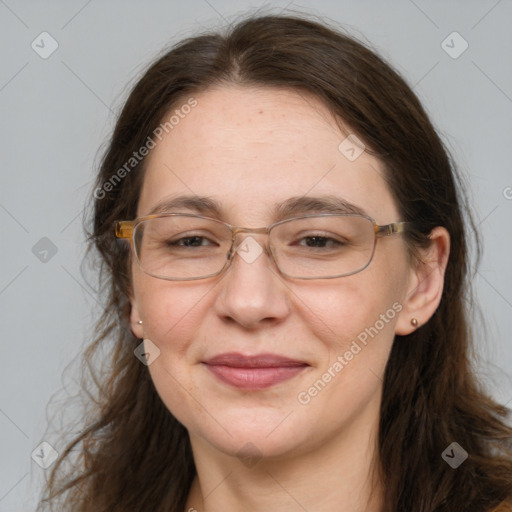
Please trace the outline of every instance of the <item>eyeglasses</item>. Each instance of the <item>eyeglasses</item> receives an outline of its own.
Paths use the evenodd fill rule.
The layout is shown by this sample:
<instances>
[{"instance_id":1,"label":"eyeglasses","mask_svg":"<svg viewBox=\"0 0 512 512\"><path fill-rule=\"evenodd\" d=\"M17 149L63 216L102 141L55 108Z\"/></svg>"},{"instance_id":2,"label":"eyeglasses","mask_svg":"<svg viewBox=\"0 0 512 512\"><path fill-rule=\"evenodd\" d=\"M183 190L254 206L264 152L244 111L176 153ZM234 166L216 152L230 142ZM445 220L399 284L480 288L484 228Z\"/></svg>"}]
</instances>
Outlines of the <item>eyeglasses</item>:
<instances>
[{"instance_id":1,"label":"eyeglasses","mask_svg":"<svg viewBox=\"0 0 512 512\"><path fill-rule=\"evenodd\" d=\"M168 213L143 217L130 221L119 221L115 223L115 233L118 238L131 240L137 262L146 274L160 279L182 281L209 278L220 274L228 267L236 252L247 262L252 262L264 251L271 257L280 273L286 277L298 279L329 279L352 275L365 269L372 261L377 238L403 233L408 223L398 222L380 226L371 217L349 214L321 214L309 215L283 220L264 228L246 228L236 227L216 219L191 214ZM264 249L253 237L246 237L236 244L237 235L242 233L265 234L269 236L268 249Z\"/></svg>"}]
</instances>

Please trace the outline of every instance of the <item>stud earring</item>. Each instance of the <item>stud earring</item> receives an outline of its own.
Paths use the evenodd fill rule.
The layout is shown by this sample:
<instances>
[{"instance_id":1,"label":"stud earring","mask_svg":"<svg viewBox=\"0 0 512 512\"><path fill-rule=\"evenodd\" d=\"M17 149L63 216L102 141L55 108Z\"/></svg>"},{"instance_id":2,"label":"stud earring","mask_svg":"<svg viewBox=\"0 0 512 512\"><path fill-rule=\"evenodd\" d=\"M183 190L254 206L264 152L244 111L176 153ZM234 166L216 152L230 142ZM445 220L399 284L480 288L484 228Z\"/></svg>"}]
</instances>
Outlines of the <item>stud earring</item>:
<instances>
[{"instance_id":1,"label":"stud earring","mask_svg":"<svg viewBox=\"0 0 512 512\"><path fill-rule=\"evenodd\" d=\"M411 321L411 325L415 327L417 327L419 324L418 320L416 318L412 318Z\"/></svg>"},{"instance_id":2,"label":"stud earring","mask_svg":"<svg viewBox=\"0 0 512 512\"><path fill-rule=\"evenodd\" d=\"M143 323L142 319L141 321L140 319L137 323L140 325L144 324Z\"/></svg>"}]
</instances>

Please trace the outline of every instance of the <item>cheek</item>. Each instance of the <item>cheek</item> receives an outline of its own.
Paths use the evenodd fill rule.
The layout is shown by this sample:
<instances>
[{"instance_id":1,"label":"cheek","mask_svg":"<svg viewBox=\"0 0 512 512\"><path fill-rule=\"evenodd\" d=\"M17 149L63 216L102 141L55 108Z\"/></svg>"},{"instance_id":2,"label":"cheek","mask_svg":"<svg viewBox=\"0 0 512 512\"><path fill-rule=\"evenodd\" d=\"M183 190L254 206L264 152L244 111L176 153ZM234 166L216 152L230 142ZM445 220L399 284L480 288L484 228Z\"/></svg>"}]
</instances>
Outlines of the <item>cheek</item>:
<instances>
[{"instance_id":1,"label":"cheek","mask_svg":"<svg viewBox=\"0 0 512 512\"><path fill-rule=\"evenodd\" d=\"M315 337L323 341L323 345L330 355L345 351L352 341L358 339L364 343L369 330L374 337L381 334L386 338L393 337L397 314L397 310L401 309L399 304L400 292L399 287L395 287L392 281L382 282L382 275L377 279L379 272L368 269L364 272L335 281L329 281L313 286L307 284L295 290L295 308Z\"/></svg>"},{"instance_id":2,"label":"cheek","mask_svg":"<svg viewBox=\"0 0 512 512\"><path fill-rule=\"evenodd\" d=\"M197 342L199 329L209 307L208 300L213 285L195 284L191 285L167 282L149 277L143 277L135 283L136 298L141 315L144 320L144 338L152 341L159 349L159 355L148 368L156 390L166 407L181 422L188 425L208 421L204 417L205 411L199 402L191 397L201 397L201 392L190 375L190 369L195 362L193 348Z\"/></svg>"},{"instance_id":3,"label":"cheek","mask_svg":"<svg viewBox=\"0 0 512 512\"><path fill-rule=\"evenodd\" d=\"M149 339L158 346L162 354L183 352L192 340L207 307L208 295L212 288L212 284L188 284L174 283L143 276L135 282L135 294L140 314L144 321L144 337Z\"/></svg>"},{"instance_id":4,"label":"cheek","mask_svg":"<svg viewBox=\"0 0 512 512\"><path fill-rule=\"evenodd\" d=\"M347 422L352 415L357 414L371 402L378 403L378 395L394 338L394 327L402 306L399 300L400 295L392 280L384 282L376 265L374 272L369 269L363 273L345 278L337 282L302 294L307 305L300 314L308 316L307 322L315 337L322 342L318 347L318 365L315 372L297 396L298 401L302 406L306 405L312 417L318 417L333 424ZM380 282L376 278L380 274Z\"/></svg>"}]
</instances>

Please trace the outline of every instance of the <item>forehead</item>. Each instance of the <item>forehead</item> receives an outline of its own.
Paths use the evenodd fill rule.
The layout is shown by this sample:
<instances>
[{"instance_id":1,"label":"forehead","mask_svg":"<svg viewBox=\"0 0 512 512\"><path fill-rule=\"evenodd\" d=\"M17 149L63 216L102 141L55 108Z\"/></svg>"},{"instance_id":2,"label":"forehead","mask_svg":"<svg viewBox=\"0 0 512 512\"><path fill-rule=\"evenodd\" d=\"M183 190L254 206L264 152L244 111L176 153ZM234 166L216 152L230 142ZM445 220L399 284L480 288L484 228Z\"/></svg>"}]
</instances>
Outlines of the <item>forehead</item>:
<instances>
[{"instance_id":1,"label":"forehead","mask_svg":"<svg viewBox=\"0 0 512 512\"><path fill-rule=\"evenodd\" d=\"M358 156L361 148L354 144L349 130L342 127L320 100L311 95L291 90L242 86L223 86L194 95L195 107L180 109L188 100L174 106L168 117L174 115L173 120L146 160L146 172L137 215L146 215L158 204L176 196L191 195L210 197L221 205L222 214L227 222L257 223L272 222L271 214L275 207L291 198L306 196L336 196L365 210L380 223L395 221L397 213L379 161L364 151ZM354 151L346 151L351 144Z\"/></svg>"}]
</instances>

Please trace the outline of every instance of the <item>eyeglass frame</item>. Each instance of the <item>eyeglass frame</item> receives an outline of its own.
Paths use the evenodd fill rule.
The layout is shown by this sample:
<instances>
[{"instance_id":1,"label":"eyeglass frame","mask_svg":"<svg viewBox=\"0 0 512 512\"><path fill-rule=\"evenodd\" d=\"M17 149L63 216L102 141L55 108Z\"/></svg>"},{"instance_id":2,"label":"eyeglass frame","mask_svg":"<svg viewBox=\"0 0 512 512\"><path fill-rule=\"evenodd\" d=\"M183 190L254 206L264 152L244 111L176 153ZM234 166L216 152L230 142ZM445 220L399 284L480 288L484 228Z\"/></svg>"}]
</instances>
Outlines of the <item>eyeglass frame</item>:
<instances>
[{"instance_id":1,"label":"eyeglass frame","mask_svg":"<svg viewBox=\"0 0 512 512\"><path fill-rule=\"evenodd\" d=\"M141 217L131 220L115 221L114 225L116 238L129 240L139 266L144 273L152 277L159 279L173 281L188 281L211 278L220 275L228 268L239 245L235 248L236 236L241 233L270 235L270 231L276 226L292 221L314 217L352 217L365 218L372 223L374 231L374 238L372 252L367 264L361 268L349 273L331 276L311 277L298 277L287 274L281 270L274 253L272 245L268 244L267 255L270 255L276 267L281 275L293 279L307 280L322 279L331 279L350 276L359 273L368 267L373 259L376 247L376 239L406 232L411 222L399 221L384 225L380 225L370 216L352 213L327 213L303 215L278 221L266 227L256 228L246 228L232 225L221 220L205 216L186 213L172 212L167 213L160 213ZM135 247L134 235L137 225L145 221L157 218L173 217L172 216L192 217L216 222L225 226L231 231L231 246L227 256L226 262L219 271L205 276L180 278L164 277L151 274L143 269Z\"/></svg>"}]
</instances>

